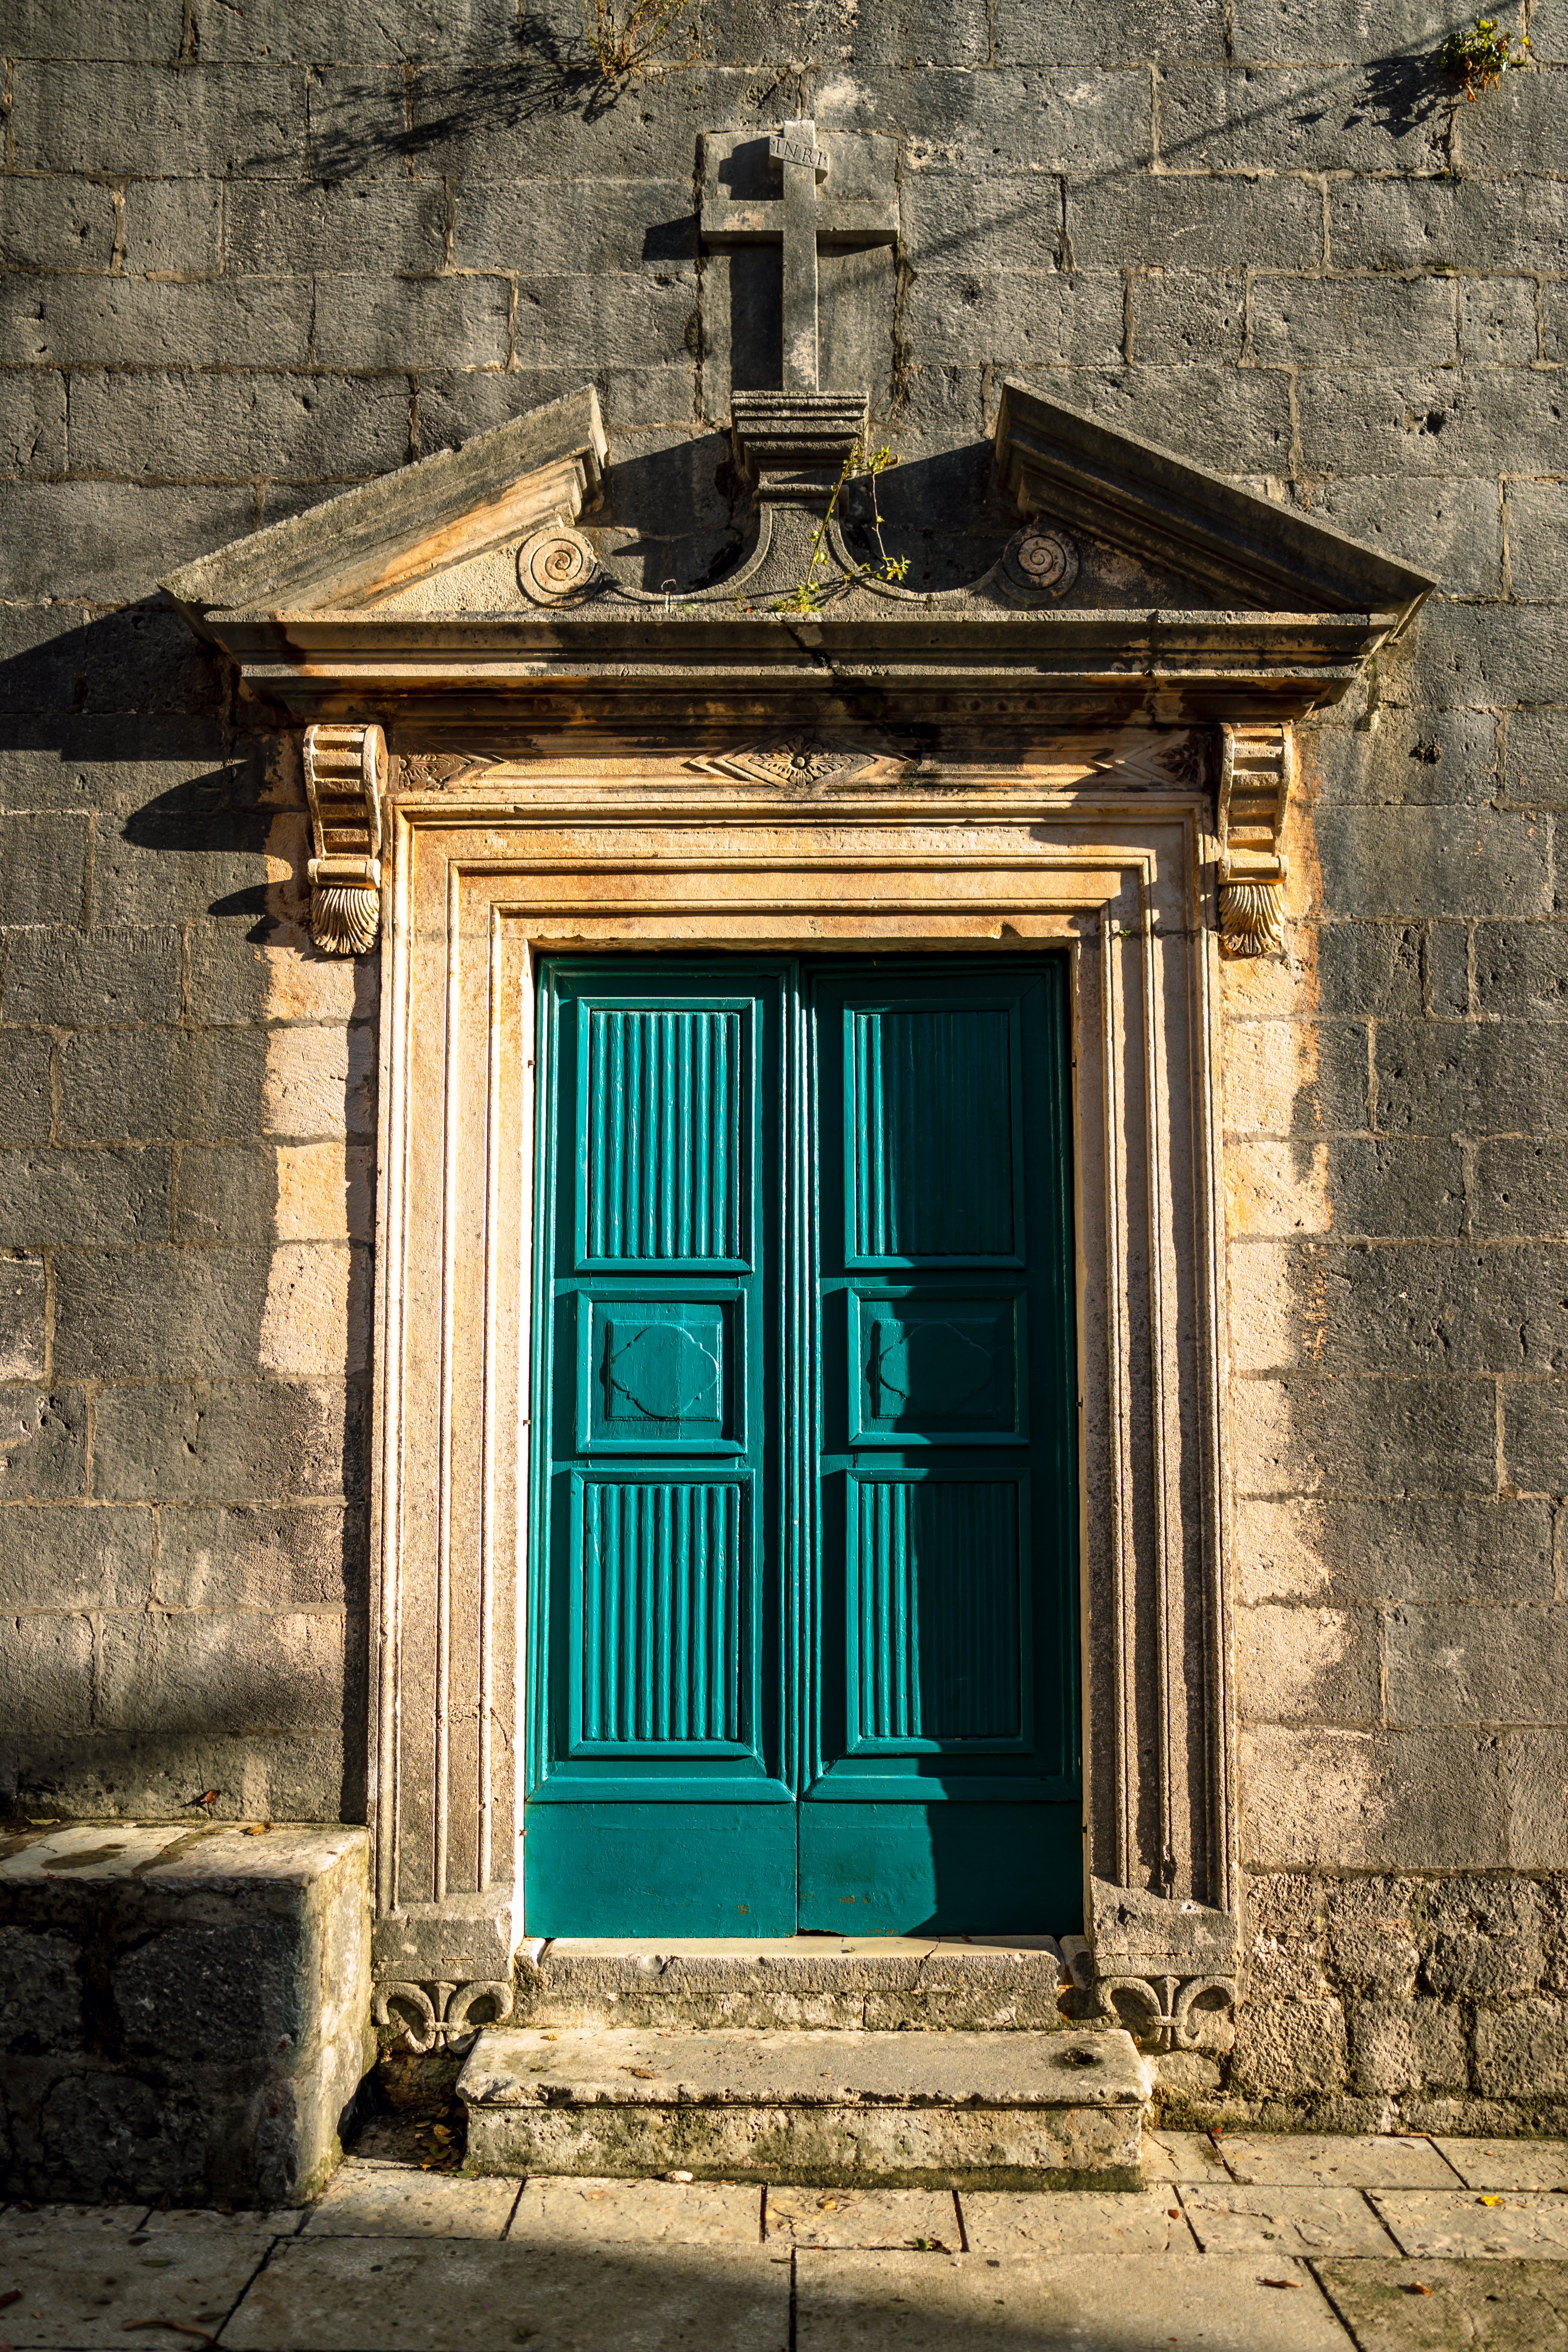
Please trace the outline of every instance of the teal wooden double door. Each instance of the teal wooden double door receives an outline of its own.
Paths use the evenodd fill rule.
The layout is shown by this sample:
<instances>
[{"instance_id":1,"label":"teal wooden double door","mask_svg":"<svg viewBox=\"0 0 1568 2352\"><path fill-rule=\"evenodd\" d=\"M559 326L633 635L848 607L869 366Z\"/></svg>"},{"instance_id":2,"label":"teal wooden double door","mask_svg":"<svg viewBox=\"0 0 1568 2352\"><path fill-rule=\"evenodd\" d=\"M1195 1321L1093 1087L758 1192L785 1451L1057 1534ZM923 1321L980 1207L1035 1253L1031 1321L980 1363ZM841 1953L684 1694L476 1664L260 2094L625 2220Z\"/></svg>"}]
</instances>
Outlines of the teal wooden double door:
<instances>
[{"instance_id":1,"label":"teal wooden double door","mask_svg":"<svg viewBox=\"0 0 1568 2352\"><path fill-rule=\"evenodd\" d=\"M540 984L525 1898L530 1934L756 1937L822 1929L855 1935L1066 1930L1079 1922L1081 1850L1075 1638L1077 1502L1065 961L638 960L550 960Z\"/></svg>"}]
</instances>

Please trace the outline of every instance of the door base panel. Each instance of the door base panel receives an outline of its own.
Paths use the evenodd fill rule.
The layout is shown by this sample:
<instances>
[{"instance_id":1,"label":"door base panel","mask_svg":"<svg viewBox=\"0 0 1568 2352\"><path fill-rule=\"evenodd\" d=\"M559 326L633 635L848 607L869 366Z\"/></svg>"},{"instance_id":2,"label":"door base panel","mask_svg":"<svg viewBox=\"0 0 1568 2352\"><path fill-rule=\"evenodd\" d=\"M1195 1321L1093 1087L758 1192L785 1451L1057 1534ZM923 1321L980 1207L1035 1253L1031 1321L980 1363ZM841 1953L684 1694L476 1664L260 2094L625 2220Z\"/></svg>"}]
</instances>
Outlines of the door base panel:
<instances>
[{"instance_id":1,"label":"door base panel","mask_svg":"<svg viewBox=\"0 0 1568 2352\"><path fill-rule=\"evenodd\" d=\"M789 1936L795 1927L795 1806L786 1803L584 1803L554 1801L528 1808L526 1836L527 1934L532 1937L661 1937L751 1938Z\"/></svg>"},{"instance_id":2,"label":"door base panel","mask_svg":"<svg viewBox=\"0 0 1568 2352\"><path fill-rule=\"evenodd\" d=\"M855 1802L837 1801L801 1805L799 1834L799 1920L803 1929L856 1936L1075 1934L1081 1929L1081 1825L1078 1803Z\"/></svg>"}]
</instances>

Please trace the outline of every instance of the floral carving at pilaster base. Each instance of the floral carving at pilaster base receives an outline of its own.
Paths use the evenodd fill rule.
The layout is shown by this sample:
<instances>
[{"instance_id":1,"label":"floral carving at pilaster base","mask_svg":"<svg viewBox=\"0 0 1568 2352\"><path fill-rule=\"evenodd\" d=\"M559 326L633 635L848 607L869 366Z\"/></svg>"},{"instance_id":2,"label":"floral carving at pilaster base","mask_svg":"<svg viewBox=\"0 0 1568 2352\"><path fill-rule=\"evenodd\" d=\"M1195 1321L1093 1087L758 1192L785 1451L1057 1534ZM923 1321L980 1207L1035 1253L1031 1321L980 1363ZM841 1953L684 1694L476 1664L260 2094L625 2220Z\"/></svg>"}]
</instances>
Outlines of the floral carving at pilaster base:
<instances>
[{"instance_id":1,"label":"floral carving at pilaster base","mask_svg":"<svg viewBox=\"0 0 1568 2352\"><path fill-rule=\"evenodd\" d=\"M512 1984L490 1979L458 1985L437 1980L422 1981L384 1979L375 1987L372 2010L377 2028L395 2038L395 2045L418 2055L443 2049L459 2050L467 2046L485 2026L504 2022L513 2010Z\"/></svg>"},{"instance_id":2,"label":"floral carving at pilaster base","mask_svg":"<svg viewBox=\"0 0 1568 2352\"><path fill-rule=\"evenodd\" d=\"M1097 1968L1095 1985L1098 2014L1109 2023L1125 2027L1141 2045L1162 2053L1197 2047L1205 2041L1219 2004L1234 2013L1238 1990L1236 1978L1215 1975L1121 1975Z\"/></svg>"}]
</instances>

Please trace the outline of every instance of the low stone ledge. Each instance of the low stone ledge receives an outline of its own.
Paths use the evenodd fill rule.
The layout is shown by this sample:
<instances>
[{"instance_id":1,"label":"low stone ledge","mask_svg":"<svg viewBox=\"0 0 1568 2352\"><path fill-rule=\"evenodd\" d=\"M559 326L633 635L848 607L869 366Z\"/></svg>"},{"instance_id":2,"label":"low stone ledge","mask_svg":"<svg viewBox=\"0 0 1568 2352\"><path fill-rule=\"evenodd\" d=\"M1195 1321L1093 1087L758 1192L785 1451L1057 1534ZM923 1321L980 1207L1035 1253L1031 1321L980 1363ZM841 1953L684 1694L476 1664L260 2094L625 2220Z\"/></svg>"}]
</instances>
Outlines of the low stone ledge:
<instances>
[{"instance_id":1,"label":"low stone ledge","mask_svg":"<svg viewBox=\"0 0 1568 2352\"><path fill-rule=\"evenodd\" d=\"M370 2019L367 1832L353 1826L275 1825L261 1836L227 1825L110 1822L0 1837L0 2188L12 2196L89 2202L147 2200L270 2206L303 2203L317 2194L342 2155L338 2126L374 2057Z\"/></svg>"}]
</instances>

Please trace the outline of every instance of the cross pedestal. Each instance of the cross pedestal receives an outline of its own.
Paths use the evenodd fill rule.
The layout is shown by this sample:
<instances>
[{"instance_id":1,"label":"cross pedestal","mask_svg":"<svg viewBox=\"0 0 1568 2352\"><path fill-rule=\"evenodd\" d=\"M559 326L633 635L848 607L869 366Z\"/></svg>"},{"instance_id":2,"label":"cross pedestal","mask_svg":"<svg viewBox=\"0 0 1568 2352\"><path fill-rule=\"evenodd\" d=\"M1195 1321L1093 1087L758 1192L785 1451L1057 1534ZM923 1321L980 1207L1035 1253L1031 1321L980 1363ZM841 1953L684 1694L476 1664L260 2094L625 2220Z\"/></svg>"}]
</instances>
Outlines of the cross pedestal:
<instances>
[{"instance_id":1,"label":"cross pedestal","mask_svg":"<svg viewBox=\"0 0 1568 2352\"><path fill-rule=\"evenodd\" d=\"M892 142L837 137L819 145L812 119L788 121L768 138L769 163L781 178L779 196L742 201L723 194L703 195L700 228L704 243L720 250L760 243L781 245L783 264L782 389L787 393L815 393L819 389L818 249L821 246L864 247L898 242L898 203L890 170L879 169L873 159ZM715 150L721 142L710 139L704 152ZM842 176L849 185L836 189L834 182Z\"/></svg>"}]
</instances>

